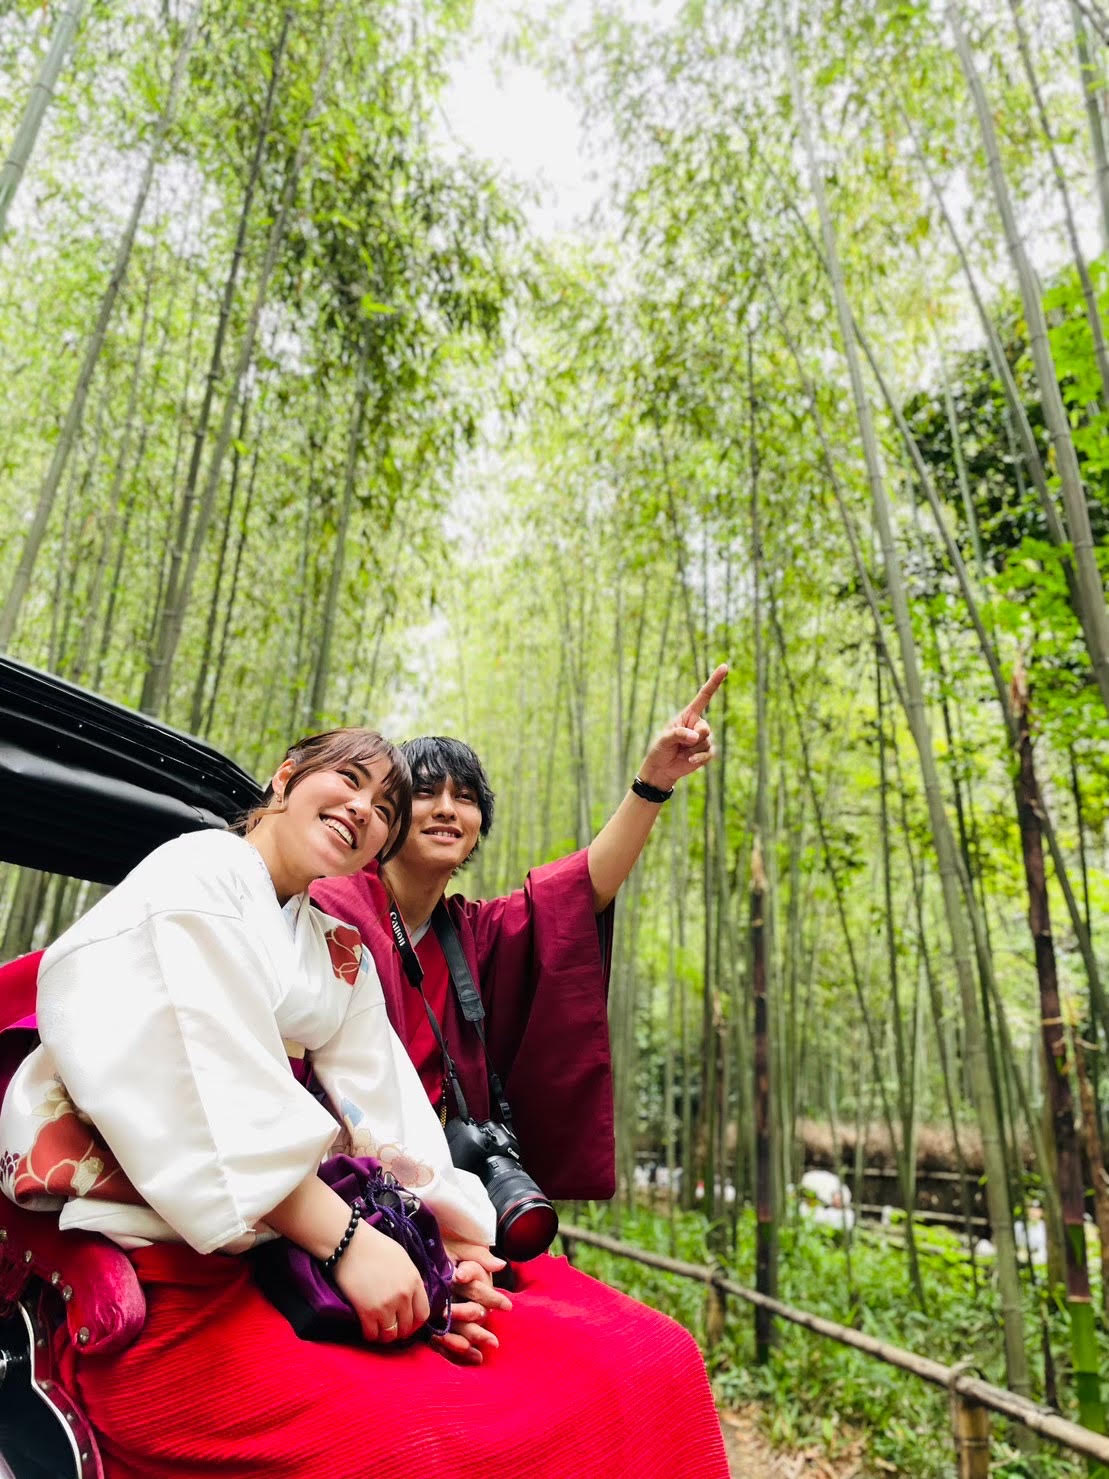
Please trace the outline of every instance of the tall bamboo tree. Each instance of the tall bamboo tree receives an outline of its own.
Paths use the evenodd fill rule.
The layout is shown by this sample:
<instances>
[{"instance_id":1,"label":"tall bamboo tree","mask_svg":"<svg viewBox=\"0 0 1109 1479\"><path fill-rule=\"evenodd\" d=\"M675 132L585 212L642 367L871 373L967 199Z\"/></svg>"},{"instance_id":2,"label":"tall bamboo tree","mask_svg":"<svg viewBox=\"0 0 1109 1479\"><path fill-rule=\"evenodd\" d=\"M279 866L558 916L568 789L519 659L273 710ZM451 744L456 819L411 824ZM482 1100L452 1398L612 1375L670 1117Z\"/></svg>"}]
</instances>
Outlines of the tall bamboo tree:
<instances>
[{"instance_id":1,"label":"tall bamboo tree","mask_svg":"<svg viewBox=\"0 0 1109 1479\"><path fill-rule=\"evenodd\" d=\"M178 110L188 62L198 34L202 6L198 2L193 8L178 50L163 107L158 117L140 183L116 251L115 260L82 361L78 378L41 488L16 570L0 613L0 652L6 652L12 641L61 481L78 434L92 380L102 351L117 300L127 274L136 233L147 202L162 147Z\"/></svg>"},{"instance_id":2,"label":"tall bamboo tree","mask_svg":"<svg viewBox=\"0 0 1109 1479\"><path fill-rule=\"evenodd\" d=\"M1104 94L1104 87L1091 54L1084 16L1075 0L1071 0L1070 8L1094 165L1094 178L1101 227L1103 251L1109 251L1109 150L1107 146L1101 100Z\"/></svg>"},{"instance_id":3,"label":"tall bamboo tree","mask_svg":"<svg viewBox=\"0 0 1109 1479\"><path fill-rule=\"evenodd\" d=\"M301 124L297 146L287 171L268 238L234 367L225 393L221 418L209 459L201 497L189 531L187 559L179 579L170 579L139 704L146 713L162 713L169 696L173 662L180 640L193 585L210 524L240 396L254 353L254 347L272 276L284 241L303 171L310 158L314 124L325 107L330 73L342 39L345 17L341 8L334 16L324 47L308 110ZM214 356L208 384L212 386L220 361ZM261 130L259 149L266 134Z\"/></svg>"},{"instance_id":4,"label":"tall bamboo tree","mask_svg":"<svg viewBox=\"0 0 1109 1479\"><path fill-rule=\"evenodd\" d=\"M1052 356L1039 284L1019 228L1001 163L992 111L954 0L945 0L945 11L974 105L985 150L994 200L1002 220L1007 246L1018 283L1044 414L1055 455L1066 522L1074 558L1078 612L1094 674L1105 706L1109 711L1109 615L1102 578L1098 568L1088 506L1075 447Z\"/></svg>"},{"instance_id":5,"label":"tall bamboo tree","mask_svg":"<svg viewBox=\"0 0 1109 1479\"><path fill-rule=\"evenodd\" d=\"M1008 1382L1012 1389L1026 1394L1030 1388L1015 1250L1000 1134L989 1078L981 1019L951 829L944 806L925 707L912 625L896 548L872 415L863 382L833 225L814 148L783 10L783 30L796 114L809 171L810 184L820 217L825 251L862 439L867 475L899 643L909 725L918 752L962 1004L967 1045L967 1063L981 1128L991 1226L997 1250Z\"/></svg>"},{"instance_id":6,"label":"tall bamboo tree","mask_svg":"<svg viewBox=\"0 0 1109 1479\"><path fill-rule=\"evenodd\" d=\"M52 100L59 76L73 46L87 0L66 0L58 14L53 33L31 88L31 92L6 160L0 170L0 243L4 236L8 213L32 154L45 113Z\"/></svg>"},{"instance_id":7,"label":"tall bamboo tree","mask_svg":"<svg viewBox=\"0 0 1109 1479\"><path fill-rule=\"evenodd\" d=\"M1042 1041L1065 1229L1066 1296L1071 1323L1071 1342L1081 1422L1099 1433L1107 1430L1101 1397L1096 1336L1086 1257L1083 1181L1073 1098L1067 1064L1067 1034L1060 1000L1038 811L1039 789L1035 774L1030 725L1027 680L1019 667L1013 679L1012 705L1019 729L1018 780L1022 850L1029 903L1029 926L1033 937L1039 986ZM1090 1472L1103 1479L1109 1474L1105 1465L1093 1465Z\"/></svg>"}]
</instances>

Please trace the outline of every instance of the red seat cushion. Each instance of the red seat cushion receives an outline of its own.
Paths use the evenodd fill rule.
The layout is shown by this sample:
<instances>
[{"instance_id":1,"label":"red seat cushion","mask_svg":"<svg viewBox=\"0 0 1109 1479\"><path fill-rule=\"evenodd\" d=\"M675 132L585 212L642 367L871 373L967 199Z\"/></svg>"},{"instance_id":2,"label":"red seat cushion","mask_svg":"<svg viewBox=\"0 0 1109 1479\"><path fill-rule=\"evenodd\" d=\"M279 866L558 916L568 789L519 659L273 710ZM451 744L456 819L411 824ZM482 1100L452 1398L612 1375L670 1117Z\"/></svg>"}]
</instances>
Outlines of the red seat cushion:
<instances>
[{"instance_id":1,"label":"red seat cushion","mask_svg":"<svg viewBox=\"0 0 1109 1479\"><path fill-rule=\"evenodd\" d=\"M146 1301L131 1261L117 1246L97 1234L76 1230L60 1230L56 1214L23 1210L0 1195L0 1299L17 1297L31 1274L57 1286L66 1302L66 1321L70 1337L81 1353L108 1355L128 1347L141 1332L146 1318Z\"/></svg>"},{"instance_id":2,"label":"red seat cushion","mask_svg":"<svg viewBox=\"0 0 1109 1479\"><path fill-rule=\"evenodd\" d=\"M130 1260L116 1245L96 1234L59 1228L56 1214L23 1210L0 1193L0 1300L17 1297L32 1274L58 1286L65 1296L68 1330L78 1349L89 1354L109 1354L128 1346L142 1330L146 1315L145 1298ZM0 966L0 1097L22 1059L37 1045L34 1018L37 973L41 950Z\"/></svg>"},{"instance_id":3,"label":"red seat cushion","mask_svg":"<svg viewBox=\"0 0 1109 1479\"><path fill-rule=\"evenodd\" d=\"M35 1028L35 1016L37 980L39 963L44 952L40 950L19 957L7 964L0 965L0 1031L16 1026Z\"/></svg>"}]
</instances>

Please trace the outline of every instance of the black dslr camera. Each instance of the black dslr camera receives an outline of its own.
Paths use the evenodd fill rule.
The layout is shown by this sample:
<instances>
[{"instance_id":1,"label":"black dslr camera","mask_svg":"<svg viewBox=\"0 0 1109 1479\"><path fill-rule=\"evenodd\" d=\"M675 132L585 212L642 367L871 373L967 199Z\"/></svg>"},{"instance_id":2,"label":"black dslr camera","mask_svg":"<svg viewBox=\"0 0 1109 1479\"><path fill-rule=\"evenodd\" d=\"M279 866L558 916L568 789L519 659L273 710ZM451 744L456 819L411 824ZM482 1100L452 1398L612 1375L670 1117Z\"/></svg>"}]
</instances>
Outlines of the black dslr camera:
<instances>
[{"instance_id":1,"label":"black dslr camera","mask_svg":"<svg viewBox=\"0 0 1109 1479\"><path fill-rule=\"evenodd\" d=\"M501 1256L516 1261L527 1261L547 1251L558 1230L558 1218L553 1206L523 1167L516 1135L499 1122L489 1120L482 1123L455 1117L446 1124L445 1132L453 1163L458 1167L476 1174L483 1183L497 1216L495 1251Z\"/></svg>"}]
</instances>

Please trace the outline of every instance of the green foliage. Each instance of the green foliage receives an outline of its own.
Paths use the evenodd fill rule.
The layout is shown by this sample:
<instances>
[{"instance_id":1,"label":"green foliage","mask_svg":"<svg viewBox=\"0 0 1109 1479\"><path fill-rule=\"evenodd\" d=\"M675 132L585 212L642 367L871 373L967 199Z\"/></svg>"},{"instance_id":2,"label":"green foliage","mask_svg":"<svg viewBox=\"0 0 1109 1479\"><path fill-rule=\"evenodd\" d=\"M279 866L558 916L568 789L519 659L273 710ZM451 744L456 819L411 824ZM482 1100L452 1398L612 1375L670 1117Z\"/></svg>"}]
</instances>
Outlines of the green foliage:
<instances>
[{"instance_id":1,"label":"green foliage","mask_svg":"<svg viewBox=\"0 0 1109 1479\"><path fill-rule=\"evenodd\" d=\"M771 1363L755 1365L753 1311L732 1297L723 1340L708 1358L718 1404L728 1407L758 1402L770 1441L787 1449L820 1444L833 1456L864 1433L867 1458L877 1471L921 1479L947 1479L953 1464L947 1396L916 1377L780 1319ZM842 1237L803 1218L781 1228L779 1299L949 1365L969 1359L987 1380L1003 1382L996 1296L986 1264L975 1280L961 1240L936 1228L918 1230L921 1266L929 1298L927 1315L914 1306L902 1245L889 1235L865 1227L852 1238L849 1276ZM672 1316L704 1342L704 1292L697 1284L582 1245L575 1245L575 1265ZM619 1216L620 1241L695 1263L722 1261L718 1251L710 1255L711 1227L700 1214L677 1214L672 1225L661 1215L641 1208ZM1074 1456L1047 1445L1031 1460L1011 1445L1002 1420L993 1420L992 1472L1048 1478L1085 1472ZM744 1211L739 1221L735 1255L722 1260L727 1273L750 1288L754 1281L754 1214ZM1057 1361L1063 1363L1067 1339L1066 1316L1054 1308L1047 1314ZM1039 1344L1039 1305L1029 1293L1026 1314L1031 1347ZM612 1232L611 1219L595 1209L581 1224Z\"/></svg>"},{"instance_id":2,"label":"green foliage","mask_svg":"<svg viewBox=\"0 0 1109 1479\"><path fill-rule=\"evenodd\" d=\"M611 995L622 1169L640 1152L751 1180L748 891L759 740L767 752L771 1015L780 1180L797 1172L802 1120L837 1136L903 1102L919 1133L973 1137L963 1039L923 788L909 727L885 674L879 726L878 635L895 645L837 319L798 152L777 1L641 15L604 3L571 39L571 12L529 9L508 45L571 92L612 181L591 223L552 242L530 232L517 192L489 165L439 142L437 112L470 6L326 5L205 0L181 109L163 152L20 617L14 653L134 705L151 671L175 562L187 558L197 510L182 506L194 449L204 484L222 416L232 428L187 600L164 712L264 774L292 736L318 720L461 734L480 750L498 793L498 825L460 885L484 895L519 885L529 867L586 844L623 794L651 734L722 657L733 671L713 710L718 761L668 803L618 909ZM855 315L920 445L1006 680L1020 657L1031 674L1041 786L1105 976L1109 725L1067 579L1071 548L1054 546L936 192L951 211L1057 494L1028 337L985 186L985 158L961 72L935 4L821 2L799 9L796 48ZM184 3L92 4L0 250L0 587L6 591L69 404L182 37ZM1007 1140L1025 1139L1014 1074L1038 1113L1036 982L1012 797L1011 752L967 607L893 422L869 384L941 782L980 907L1014 1053L1002 1066ZM1060 208L1006 0L988 0L973 22L1021 223L1041 254L1052 345L1101 560L1109 547L1107 415L1075 266L1060 255ZM784 1436L855 1420L874 1430L875 1455L931 1473L939 1399L793 1332L768 1370L753 1372L742 1334L721 1390L767 1393ZM1085 121L1065 6L1038 13L1032 51L1072 194L1090 197ZM997 1365L990 1299L967 1303L965 1266L937 1243L922 1254L938 1349ZM863 1237L851 1264L867 1322L910 1345L928 1343L899 1256ZM783 1234L787 1298L849 1317L843 1251L806 1227ZM48 29L41 5L0 6L0 137L12 136ZM1050 897L1063 986L1089 1020L1087 971L1055 877ZM284 193L291 200L246 374L231 384ZM64 908L23 920L15 886L0 878L7 941L62 923ZM673 1233L678 1252L702 1258L709 1233L690 1217ZM221 357L212 354L242 219L242 244ZM339 57L309 125L331 24L339 25ZM879 758L889 763L890 852L883 856ZM709 1138L708 1064L714 1063L722 1126ZM674 1307L696 1327L700 1295L687 1286ZM1090 264L1101 308L1109 308L1105 262ZM817 1419L808 1396L821 1384L833 1395ZM627 1237L661 1236L627 1212Z\"/></svg>"}]
</instances>

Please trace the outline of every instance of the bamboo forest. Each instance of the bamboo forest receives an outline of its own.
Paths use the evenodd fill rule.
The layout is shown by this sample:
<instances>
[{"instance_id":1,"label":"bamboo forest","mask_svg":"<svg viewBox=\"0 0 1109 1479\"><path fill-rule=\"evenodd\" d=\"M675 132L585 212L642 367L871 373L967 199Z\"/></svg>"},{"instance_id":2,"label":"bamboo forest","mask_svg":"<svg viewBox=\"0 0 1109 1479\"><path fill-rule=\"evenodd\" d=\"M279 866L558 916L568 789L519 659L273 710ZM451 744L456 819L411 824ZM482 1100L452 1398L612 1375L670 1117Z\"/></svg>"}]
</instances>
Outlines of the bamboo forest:
<instances>
[{"instance_id":1,"label":"bamboo forest","mask_svg":"<svg viewBox=\"0 0 1109 1479\"><path fill-rule=\"evenodd\" d=\"M605 1238L571 1249L576 1265L679 1319L701 1342L720 1413L770 1455L733 1473L931 1477L955 1472L948 1392L804 1328L613 1251L610 1241L707 1268L810 1314L975 1375L1095 1433L1106 1434L1109 1374L1109 5L1105 0L521 0L251 0L3 0L0 30L0 653L205 741L264 783L294 737L346 724L465 738L481 756L496 795L497 825L454 887L484 899L518 888L531 868L586 846L623 798L652 737L723 662L730 672L710 706L715 760L677 786L616 905L609 998L618 1181L614 1200L560 1205L565 1224ZM584 207L550 224L543 184L466 140L456 85L476 57L559 103L579 131ZM90 905L92 885L5 862L0 875L0 960L43 947ZM983 1474L1078 1475L1088 1459L995 1416Z\"/></svg>"}]
</instances>

